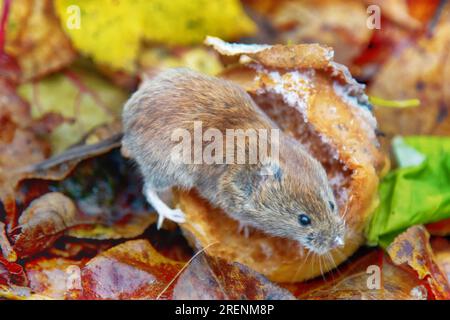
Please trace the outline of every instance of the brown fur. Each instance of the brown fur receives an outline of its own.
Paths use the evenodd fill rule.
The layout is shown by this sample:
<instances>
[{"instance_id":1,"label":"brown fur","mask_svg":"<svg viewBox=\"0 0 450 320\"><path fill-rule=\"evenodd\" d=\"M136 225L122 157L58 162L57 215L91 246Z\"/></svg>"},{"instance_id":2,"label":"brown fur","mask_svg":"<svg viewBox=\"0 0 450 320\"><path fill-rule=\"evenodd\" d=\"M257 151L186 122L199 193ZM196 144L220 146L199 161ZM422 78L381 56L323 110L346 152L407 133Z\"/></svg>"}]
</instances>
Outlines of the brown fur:
<instances>
[{"instance_id":1,"label":"brown fur","mask_svg":"<svg viewBox=\"0 0 450 320\"><path fill-rule=\"evenodd\" d=\"M175 186L187 189L195 187L202 196L242 223L253 226L269 234L294 239L318 253L323 253L333 247L333 239L340 237L344 238L344 224L336 206L333 211L328 202L336 203L324 170L320 163L307 153L301 144L292 138L281 134L279 159L271 159L271 169L274 175L261 175L262 164L189 164L171 161L171 150L178 142L171 141L172 132L178 128L188 129L193 137L193 121L202 121L203 133L209 128L217 128L225 135L225 129L272 129L277 127L256 105L248 94L238 86L228 81L203 75L187 69L168 70L145 82L126 104L123 114L124 133L123 144L124 148L139 165L146 183L156 190ZM298 217L301 212L311 217L311 226L299 225ZM224 147L225 152L238 152ZM248 156L248 141L245 152ZM207 140L202 147L209 145Z\"/></svg>"}]
</instances>

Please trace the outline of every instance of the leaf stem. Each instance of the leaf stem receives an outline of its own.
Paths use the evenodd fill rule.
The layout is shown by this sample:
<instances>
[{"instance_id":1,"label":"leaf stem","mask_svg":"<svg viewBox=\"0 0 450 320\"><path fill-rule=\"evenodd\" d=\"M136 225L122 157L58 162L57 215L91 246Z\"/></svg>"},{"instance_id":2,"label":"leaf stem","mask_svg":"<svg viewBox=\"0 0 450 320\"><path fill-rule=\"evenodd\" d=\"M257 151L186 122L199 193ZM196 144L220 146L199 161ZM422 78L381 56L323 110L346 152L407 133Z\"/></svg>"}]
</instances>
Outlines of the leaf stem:
<instances>
[{"instance_id":1,"label":"leaf stem","mask_svg":"<svg viewBox=\"0 0 450 320\"><path fill-rule=\"evenodd\" d=\"M411 108L420 106L421 103L419 99L396 100L387 100L379 97L373 96L369 96L369 101L374 105L382 107L395 108Z\"/></svg>"}]
</instances>

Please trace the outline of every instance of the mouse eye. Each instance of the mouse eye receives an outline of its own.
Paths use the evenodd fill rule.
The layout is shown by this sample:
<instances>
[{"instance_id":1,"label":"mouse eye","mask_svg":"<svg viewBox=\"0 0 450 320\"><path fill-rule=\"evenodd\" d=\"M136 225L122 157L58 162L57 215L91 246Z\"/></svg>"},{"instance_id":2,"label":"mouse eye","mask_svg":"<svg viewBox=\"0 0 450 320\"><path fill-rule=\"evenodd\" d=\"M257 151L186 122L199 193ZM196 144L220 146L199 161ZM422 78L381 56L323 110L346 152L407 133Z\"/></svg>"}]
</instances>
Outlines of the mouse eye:
<instances>
[{"instance_id":1,"label":"mouse eye","mask_svg":"<svg viewBox=\"0 0 450 320\"><path fill-rule=\"evenodd\" d=\"M329 205L332 211L334 211L335 207L335 204L331 201L329 201Z\"/></svg>"},{"instance_id":2,"label":"mouse eye","mask_svg":"<svg viewBox=\"0 0 450 320\"><path fill-rule=\"evenodd\" d=\"M300 214L298 218L299 223L303 226L307 226L311 224L311 219L305 214Z\"/></svg>"}]
</instances>

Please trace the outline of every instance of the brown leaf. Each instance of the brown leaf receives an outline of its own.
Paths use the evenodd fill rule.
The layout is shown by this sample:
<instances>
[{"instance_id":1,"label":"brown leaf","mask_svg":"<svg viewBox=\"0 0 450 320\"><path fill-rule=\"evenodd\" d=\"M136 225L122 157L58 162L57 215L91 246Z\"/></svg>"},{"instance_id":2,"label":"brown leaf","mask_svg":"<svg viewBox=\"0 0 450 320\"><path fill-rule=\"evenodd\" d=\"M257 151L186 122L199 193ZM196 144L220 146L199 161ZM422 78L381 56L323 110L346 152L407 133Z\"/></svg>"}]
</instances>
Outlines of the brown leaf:
<instances>
[{"instance_id":1,"label":"brown leaf","mask_svg":"<svg viewBox=\"0 0 450 320\"><path fill-rule=\"evenodd\" d=\"M349 65L353 58L359 54L369 42L372 32L366 25L367 18L366 7L360 0L347 0L343 1L329 0L316 0L314 1L287 1L281 2L277 9L269 12L269 18L278 32L277 43L285 43L290 41L296 43L321 43L333 47L336 52L336 61Z\"/></svg>"},{"instance_id":2,"label":"brown leaf","mask_svg":"<svg viewBox=\"0 0 450 320\"><path fill-rule=\"evenodd\" d=\"M6 234L6 231L5 224L0 221L0 252L4 258L9 261L16 261L17 257L17 256L10 243L8 238Z\"/></svg>"},{"instance_id":3,"label":"brown leaf","mask_svg":"<svg viewBox=\"0 0 450 320\"><path fill-rule=\"evenodd\" d=\"M387 249L389 255L395 264L404 266L417 272L419 279L424 279L428 284L432 293L436 299L450 299L450 285L445 274L437 263L429 242L429 234L423 226L413 226L403 233L399 235Z\"/></svg>"},{"instance_id":4,"label":"brown leaf","mask_svg":"<svg viewBox=\"0 0 450 320\"><path fill-rule=\"evenodd\" d=\"M62 68L72 63L76 57L76 53L72 47L69 40L60 27L59 22L53 11L53 4L51 0L17 0L12 2L11 12L7 29L6 52L12 56L15 57L22 71L21 76L21 80L23 81L42 76Z\"/></svg>"},{"instance_id":5,"label":"brown leaf","mask_svg":"<svg viewBox=\"0 0 450 320\"><path fill-rule=\"evenodd\" d=\"M77 220L77 210L75 205L71 199L61 193L55 192L45 194L39 198L34 200L22 214L19 219L19 226L12 231L12 237L14 241L14 249L20 257L26 257L51 246L61 235L66 229L71 227L81 222Z\"/></svg>"},{"instance_id":6,"label":"brown leaf","mask_svg":"<svg viewBox=\"0 0 450 320\"><path fill-rule=\"evenodd\" d=\"M292 295L269 281L264 277L237 263L231 264L220 259L216 259L205 256L203 252L199 252L188 264L174 261L163 256L158 252L145 240L133 240L119 245L108 250L89 261L82 269L83 298L88 299L293 299Z\"/></svg>"},{"instance_id":7,"label":"brown leaf","mask_svg":"<svg viewBox=\"0 0 450 320\"><path fill-rule=\"evenodd\" d=\"M40 258L26 263L25 268L30 283L29 286L32 290L35 293L55 299L74 298L75 291L81 290L80 275L80 268L83 266L84 262L61 258Z\"/></svg>"},{"instance_id":8,"label":"brown leaf","mask_svg":"<svg viewBox=\"0 0 450 320\"><path fill-rule=\"evenodd\" d=\"M318 278L314 280L297 284L287 284L286 286L294 295L300 299L329 300L394 300L407 300L416 299L421 300L427 298L427 291L421 282L414 273L406 271L394 265L386 255L380 250L373 250L363 255L352 261L351 260L337 270L330 272L323 278ZM370 268L375 268L380 271L380 288L369 287L368 283L371 284L372 276L377 272Z\"/></svg>"},{"instance_id":9,"label":"brown leaf","mask_svg":"<svg viewBox=\"0 0 450 320\"><path fill-rule=\"evenodd\" d=\"M173 261L162 256L145 240L132 240L124 243L110 249L89 261L83 269L81 274L83 291L83 298L88 299L146 299L167 298L171 296L171 289L166 290L166 286L170 283L181 269L183 265L183 263Z\"/></svg>"},{"instance_id":10,"label":"brown leaf","mask_svg":"<svg viewBox=\"0 0 450 320\"><path fill-rule=\"evenodd\" d=\"M196 256L184 271L180 275L173 290L173 299L176 300L243 300L290 300L295 299L288 291L269 281L268 279L245 266L238 263L229 263L222 259L210 257L203 254Z\"/></svg>"},{"instance_id":11,"label":"brown leaf","mask_svg":"<svg viewBox=\"0 0 450 320\"><path fill-rule=\"evenodd\" d=\"M14 227L12 233L15 243L14 248L21 257L25 257L41 251L47 248L57 239L64 234L77 238L104 239L132 238L140 235L156 220L156 216L152 215L146 200L142 194L140 177L120 155L118 150L106 155L84 161L84 159L101 155L120 145L120 135L105 139L94 145L81 145L60 155L24 169L20 172L22 180L18 186L15 201L9 201L12 207L6 210L18 209L11 204L17 203L19 208L30 206L20 217L19 226ZM63 211L68 208L60 205L55 208L55 201L50 197L63 198L67 201L73 201L69 212ZM91 140L92 135L85 140ZM38 203L38 210L34 209Z\"/></svg>"},{"instance_id":12,"label":"brown leaf","mask_svg":"<svg viewBox=\"0 0 450 320\"><path fill-rule=\"evenodd\" d=\"M40 136L38 136L35 126L39 126L39 121L33 120L30 113L29 105L16 94L15 86L0 78L0 121L2 126L0 142L0 199L3 203L7 214L6 219L9 227L14 226L10 224L16 220L16 211L14 199L14 188L18 180L18 176L15 172L18 168L39 162L46 158L50 152L50 145Z\"/></svg>"},{"instance_id":13,"label":"brown leaf","mask_svg":"<svg viewBox=\"0 0 450 320\"><path fill-rule=\"evenodd\" d=\"M417 29L421 27L421 22L417 20L410 14L407 0L365 0L367 5L377 5L379 6L384 17L389 19L403 27L413 29ZM419 0L414 2L420 2Z\"/></svg>"},{"instance_id":14,"label":"brown leaf","mask_svg":"<svg viewBox=\"0 0 450 320\"><path fill-rule=\"evenodd\" d=\"M450 57L449 53L450 41L450 5L447 5L442 14L439 22L431 33L423 35L417 39L412 39L395 44L396 51L382 67L369 87L370 94L381 98L398 100L415 98L421 101L420 107L403 109L376 107L375 111L381 131L391 138L395 135L416 135L421 134L448 135L450 131L450 120L448 116L450 103L450 92L448 88L450 84Z\"/></svg>"},{"instance_id":15,"label":"brown leaf","mask_svg":"<svg viewBox=\"0 0 450 320\"><path fill-rule=\"evenodd\" d=\"M447 279L450 279L450 241L444 238L440 237L437 237L432 239L431 244L435 257L435 259L441 268L446 274L447 275Z\"/></svg>"}]
</instances>

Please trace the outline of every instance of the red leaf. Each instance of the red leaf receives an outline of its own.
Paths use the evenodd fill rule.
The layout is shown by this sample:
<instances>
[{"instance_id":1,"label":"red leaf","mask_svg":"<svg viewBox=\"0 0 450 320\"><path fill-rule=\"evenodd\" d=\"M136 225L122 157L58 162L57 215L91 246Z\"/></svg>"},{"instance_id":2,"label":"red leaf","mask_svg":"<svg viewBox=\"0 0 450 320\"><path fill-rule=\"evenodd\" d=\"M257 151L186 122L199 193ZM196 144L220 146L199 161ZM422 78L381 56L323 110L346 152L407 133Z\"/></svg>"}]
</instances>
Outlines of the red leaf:
<instances>
[{"instance_id":1,"label":"red leaf","mask_svg":"<svg viewBox=\"0 0 450 320\"><path fill-rule=\"evenodd\" d=\"M295 299L288 291L271 282L266 278L243 265L238 263L229 263L224 260L201 254L194 258L184 271L180 275L173 290L173 299L178 300L192 299L209 300L289 300Z\"/></svg>"},{"instance_id":2,"label":"red leaf","mask_svg":"<svg viewBox=\"0 0 450 320\"><path fill-rule=\"evenodd\" d=\"M133 240L119 245L108 250L89 261L82 270L82 276L83 298L88 299L156 299L164 290L164 294L160 298L164 299L171 296L171 290L166 290L166 287L182 268L183 263L176 262L166 258L161 255L145 240Z\"/></svg>"},{"instance_id":3,"label":"red leaf","mask_svg":"<svg viewBox=\"0 0 450 320\"><path fill-rule=\"evenodd\" d=\"M12 231L12 237L14 241L14 249L20 257L27 257L52 245L68 227L74 226L77 222L76 218L77 210L72 200L59 192L48 193L33 201L30 205L22 214L20 218L18 227Z\"/></svg>"}]
</instances>

